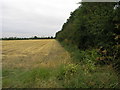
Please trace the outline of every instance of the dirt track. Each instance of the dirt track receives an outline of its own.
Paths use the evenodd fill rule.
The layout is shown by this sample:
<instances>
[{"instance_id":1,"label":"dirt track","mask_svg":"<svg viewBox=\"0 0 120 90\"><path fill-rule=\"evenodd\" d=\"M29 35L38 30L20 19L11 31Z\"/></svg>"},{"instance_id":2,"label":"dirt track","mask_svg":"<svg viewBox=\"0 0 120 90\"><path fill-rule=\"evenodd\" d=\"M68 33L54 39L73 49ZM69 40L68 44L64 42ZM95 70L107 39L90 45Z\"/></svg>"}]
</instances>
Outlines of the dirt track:
<instances>
[{"instance_id":1,"label":"dirt track","mask_svg":"<svg viewBox=\"0 0 120 90\"><path fill-rule=\"evenodd\" d=\"M40 67L53 67L61 65L63 63L68 63L70 61L70 57L67 51L65 51L57 41L53 39L49 39L51 40L20 40L16 41L18 40L8 41L3 41L2 46L3 46L2 59L3 65L3 69L4 67L7 68L27 68L31 69L29 68Z\"/></svg>"}]
</instances>

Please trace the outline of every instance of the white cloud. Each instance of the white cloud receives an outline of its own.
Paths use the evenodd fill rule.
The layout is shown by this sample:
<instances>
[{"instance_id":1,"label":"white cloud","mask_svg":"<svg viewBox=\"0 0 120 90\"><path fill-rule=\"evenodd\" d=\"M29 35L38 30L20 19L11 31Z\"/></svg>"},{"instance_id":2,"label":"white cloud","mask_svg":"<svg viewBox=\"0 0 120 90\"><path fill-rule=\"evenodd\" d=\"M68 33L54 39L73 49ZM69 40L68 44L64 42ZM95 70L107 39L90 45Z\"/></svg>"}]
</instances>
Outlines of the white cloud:
<instances>
[{"instance_id":1,"label":"white cloud","mask_svg":"<svg viewBox=\"0 0 120 90\"><path fill-rule=\"evenodd\" d=\"M57 31L60 30L63 24L69 16L71 11L74 11L78 6L78 4L77 3L81 1L79 0L4 0L3 3L3 35L4 37L15 36L21 37L22 35L25 36L25 35L30 37L31 35L46 36L54 36Z\"/></svg>"},{"instance_id":2,"label":"white cloud","mask_svg":"<svg viewBox=\"0 0 120 90\"><path fill-rule=\"evenodd\" d=\"M2 15L3 17L2 12L2 1L0 0L0 39L2 36Z\"/></svg>"}]
</instances>

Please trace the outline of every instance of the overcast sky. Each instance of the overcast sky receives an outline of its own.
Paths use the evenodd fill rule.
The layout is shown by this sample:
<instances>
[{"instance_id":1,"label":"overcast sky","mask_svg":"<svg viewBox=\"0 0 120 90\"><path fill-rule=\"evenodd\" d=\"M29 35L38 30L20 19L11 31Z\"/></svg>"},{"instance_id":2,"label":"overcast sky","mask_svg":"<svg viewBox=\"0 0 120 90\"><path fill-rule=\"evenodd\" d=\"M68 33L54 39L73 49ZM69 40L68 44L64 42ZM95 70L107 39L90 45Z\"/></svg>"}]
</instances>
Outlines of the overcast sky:
<instances>
[{"instance_id":1,"label":"overcast sky","mask_svg":"<svg viewBox=\"0 0 120 90\"><path fill-rule=\"evenodd\" d=\"M74 11L79 5L77 3L81 1L79 0L3 0L2 7L2 14L0 14L0 19L2 16L2 24L3 34L2 32L3 37L12 37L10 36L17 37L29 37L34 36L36 35L40 37L41 36L55 36L55 33L60 30L61 30L62 26L66 21L69 17L70 16L70 12Z\"/></svg>"}]
</instances>

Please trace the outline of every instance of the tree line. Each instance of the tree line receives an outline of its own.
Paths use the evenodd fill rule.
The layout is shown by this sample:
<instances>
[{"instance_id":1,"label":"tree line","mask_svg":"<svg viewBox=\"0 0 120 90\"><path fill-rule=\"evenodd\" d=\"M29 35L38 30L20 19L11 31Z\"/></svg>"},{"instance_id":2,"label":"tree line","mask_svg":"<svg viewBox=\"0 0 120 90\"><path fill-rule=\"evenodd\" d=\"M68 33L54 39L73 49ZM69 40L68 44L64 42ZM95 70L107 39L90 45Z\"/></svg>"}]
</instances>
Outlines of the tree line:
<instances>
[{"instance_id":1,"label":"tree line","mask_svg":"<svg viewBox=\"0 0 120 90\"><path fill-rule=\"evenodd\" d=\"M77 8L73 13L72 11L71 15L67 21L63 26L61 30L60 31L56 33L56 39L61 42L63 42L67 45L70 45L68 44L75 46L79 49L82 50L97 49L106 50L108 56L112 57L112 62L114 62L114 67L120 72L120 35L120 8L119 6L120 2L116 3L117 2L90 2L92 3L86 2L81 2L79 8Z\"/></svg>"},{"instance_id":2,"label":"tree line","mask_svg":"<svg viewBox=\"0 0 120 90\"><path fill-rule=\"evenodd\" d=\"M26 38L22 38L14 37L10 37L6 38L8 37L2 38L0 40L28 40L33 39L31 40L36 39L54 39L54 37L53 36L49 37L41 37L33 36L35 37Z\"/></svg>"}]
</instances>

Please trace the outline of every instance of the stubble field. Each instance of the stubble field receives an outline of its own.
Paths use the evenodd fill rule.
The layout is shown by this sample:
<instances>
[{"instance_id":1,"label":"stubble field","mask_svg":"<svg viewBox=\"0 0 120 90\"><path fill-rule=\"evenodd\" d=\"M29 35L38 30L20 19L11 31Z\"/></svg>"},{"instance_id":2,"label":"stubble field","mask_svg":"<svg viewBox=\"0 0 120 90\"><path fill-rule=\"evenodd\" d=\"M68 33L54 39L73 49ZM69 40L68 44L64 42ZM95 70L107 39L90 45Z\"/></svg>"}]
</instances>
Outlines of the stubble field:
<instances>
[{"instance_id":1,"label":"stubble field","mask_svg":"<svg viewBox=\"0 0 120 90\"><path fill-rule=\"evenodd\" d=\"M28 76L31 72L34 74L38 72L34 70L42 71L43 69L43 72L38 73L41 74L46 74L39 77L39 78L41 82L41 78L46 78L48 73L51 72L47 69L55 69L60 66L64 64L69 63L70 59L70 57L67 51L64 50L56 40L52 39L47 40L47 39L45 40L19 40L3 41L2 44L2 58L3 76L3 87L34 87L34 85L31 86L30 82L33 82L37 80L31 80L29 83L29 79L38 78L38 77L34 75L32 76ZM40 82L38 86L35 85L35 87L43 87L50 86L46 85L40 86ZM27 73L28 71L28 75L26 76L25 76ZM25 79L28 78L28 81ZM27 81L22 81L25 80ZM28 85L25 85L26 84Z\"/></svg>"},{"instance_id":2,"label":"stubble field","mask_svg":"<svg viewBox=\"0 0 120 90\"><path fill-rule=\"evenodd\" d=\"M65 63L67 62L67 58L68 54L59 44L56 40L29 40L25 41L26 40L22 41L3 41L3 50L2 54L3 58L2 61L3 59L3 69L4 67L7 68L30 68L28 69L42 66L45 67L55 67L57 64L57 66L61 64L61 63Z\"/></svg>"}]
</instances>

